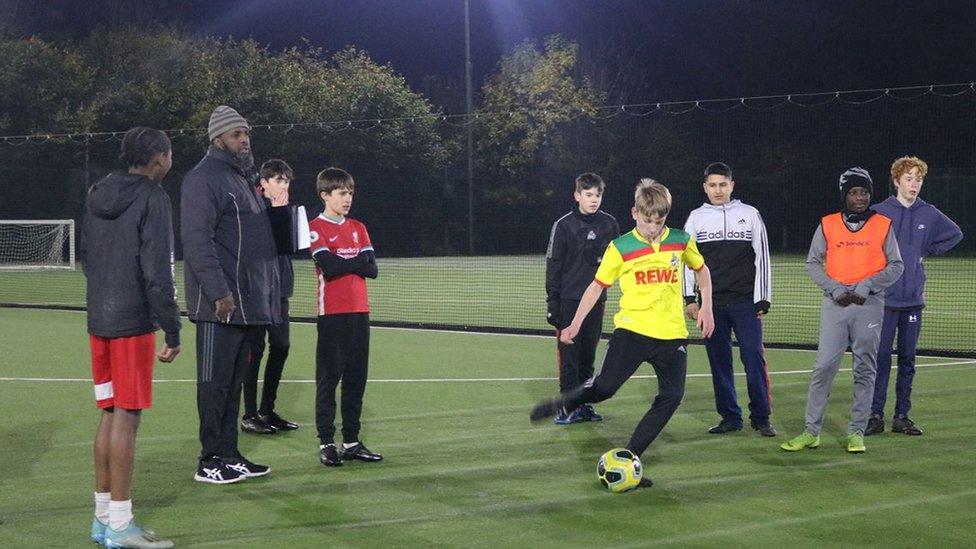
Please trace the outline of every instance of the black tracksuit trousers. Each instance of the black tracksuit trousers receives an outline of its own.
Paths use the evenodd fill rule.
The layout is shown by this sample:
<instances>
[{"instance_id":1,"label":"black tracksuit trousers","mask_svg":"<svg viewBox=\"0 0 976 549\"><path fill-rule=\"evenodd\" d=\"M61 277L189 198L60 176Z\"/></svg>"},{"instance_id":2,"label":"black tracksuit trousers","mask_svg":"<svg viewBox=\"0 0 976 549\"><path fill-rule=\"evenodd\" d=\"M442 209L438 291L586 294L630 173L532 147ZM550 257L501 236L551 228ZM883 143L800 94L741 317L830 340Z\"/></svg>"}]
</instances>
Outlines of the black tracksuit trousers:
<instances>
[{"instance_id":1,"label":"black tracksuit trousers","mask_svg":"<svg viewBox=\"0 0 976 549\"><path fill-rule=\"evenodd\" d=\"M631 451L640 456L654 440L675 412L683 398L687 367L687 339L667 340L656 339L618 328L614 331L609 343L607 354L600 372L591 385L581 387L564 398L565 409L572 410L585 403L596 403L610 398L636 371L640 364L646 361L652 365L657 375L658 391L650 408L637 425L627 446Z\"/></svg>"},{"instance_id":2,"label":"black tracksuit trousers","mask_svg":"<svg viewBox=\"0 0 976 549\"><path fill-rule=\"evenodd\" d=\"M225 457L238 457L238 432L237 425L243 379L247 368L250 349L249 340L265 326L248 326L232 325L209 322L196 322L197 368L197 403L200 426L201 460L214 456Z\"/></svg>"},{"instance_id":3,"label":"black tracksuit trousers","mask_svg":"<svg viewBox=\"0 0 976 549\"><path fill-rule=\"evenodd\" d=\"M605 302L598 302L585 318L579 332L572 345L563 344L558 338L561 330L556 331L557 343L557 356L560 392L565 394L570 392L587 382L594 375L594 362L602 331ZM579 300L561 300L560 306L562 318L567 322L572 320L579 305Z\"/></svg>"},{"instance_id":4,"label":"black tracksuit trousers","mask_svg":"<svg viewBox=\"0 0 976 549\"><path fill-rule=\"evenodd\" d=\"M281 302L282 320L280 324L259 327L255 332L250 343L249 364L244 378L243 393L245 416L253 416L259 413L265 415L274 411L277 394L284 366L290 347L290 327L288 311L289 300L284 298ZM261 362L265 348L265 338L266 334L269 347L262 392L261 407L257 407L257 384Z\"/></svg>"},{"instance_id":5,"label":"black tracksuit trousers","mask_svg":"<svg viewBox=\"0 0 976 549\"><path fill-rule=\"evenodd\" d=\"M319 440L324 444L333 443L335 435L336 389L341 384L342 442L359 441L360 419L368 369L369 345L369 313L346 313L318 316L317 323L318 338L316 352L316 424Z\"/></svg>"}]
</instances>

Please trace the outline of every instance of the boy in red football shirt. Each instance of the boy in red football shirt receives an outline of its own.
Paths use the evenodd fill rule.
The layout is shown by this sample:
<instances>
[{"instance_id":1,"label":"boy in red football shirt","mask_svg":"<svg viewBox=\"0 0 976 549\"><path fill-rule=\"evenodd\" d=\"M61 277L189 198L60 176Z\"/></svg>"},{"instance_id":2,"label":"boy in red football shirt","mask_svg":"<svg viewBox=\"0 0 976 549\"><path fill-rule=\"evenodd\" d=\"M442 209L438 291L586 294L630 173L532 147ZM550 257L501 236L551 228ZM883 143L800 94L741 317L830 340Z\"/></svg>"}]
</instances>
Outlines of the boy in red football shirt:
<instances>
[{"instance_id":1,"label":"boy in red football shirt","mask_svg":"<svg viewBox=\"0 0 976 549\"><path fill-rule=\"evenodd\" d=\"M342 169L329 167L317 175L316 190L324 205L324 212L310 222L311 253L315 262L318 281L317 298L316 397L316 423L320 445L320 462L327 466L341 466L344 460L353 459L369 462L381 461L382 456L367 449L359 439L362 402L367 377L369 346L369 308L365 278L376 278L378 273L372 245L364 223L346 217L351 207L355 186L352 176ZM342 449L337 448L334 441L336 408L335 393L341 380Z\"/></svg>"}]
</instances>

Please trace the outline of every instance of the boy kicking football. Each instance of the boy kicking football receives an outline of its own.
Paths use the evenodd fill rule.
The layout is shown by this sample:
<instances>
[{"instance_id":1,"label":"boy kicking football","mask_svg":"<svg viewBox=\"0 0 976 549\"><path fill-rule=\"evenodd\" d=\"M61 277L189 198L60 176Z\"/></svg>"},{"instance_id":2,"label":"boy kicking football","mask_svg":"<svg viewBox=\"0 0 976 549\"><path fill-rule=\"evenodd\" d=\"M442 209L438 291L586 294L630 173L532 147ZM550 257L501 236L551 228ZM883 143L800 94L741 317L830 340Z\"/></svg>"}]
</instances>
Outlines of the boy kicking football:
<instances>
[{"instance_id":1,"label":"boy kicking football","mask_svg":"<svg viewBox=\"0 0 976 549\"><path fill-rule=\"evenodd\" d=\"M632 214L636 226L633 230L611 242L604 254L594 280L584 293L571 324L561 332L560 339L569 345L579 331L582 323L604 290L619 279L622 293L619 312L614 317L615 328L599 375L592 382L572 392L538 404L529 415L533 422L553 416L561 410L576 410L581 404L600 402L612 397L643 361L649 362L657 374L658 392L650 408L634 430L627 448L639 457L654 440L675 412L683 397L687 365L687 329L684 319L684 304L682 288L683 264L695 271L702 302L696 321L703 337L709 337L713 329L711 281L708 269L689 233L664 226L671 207L671 195L666 187L651 179L642 179L637 186ZM641 481L640 487L652 486L651 479L645 476Z\"/></svg>"}]
</instances>

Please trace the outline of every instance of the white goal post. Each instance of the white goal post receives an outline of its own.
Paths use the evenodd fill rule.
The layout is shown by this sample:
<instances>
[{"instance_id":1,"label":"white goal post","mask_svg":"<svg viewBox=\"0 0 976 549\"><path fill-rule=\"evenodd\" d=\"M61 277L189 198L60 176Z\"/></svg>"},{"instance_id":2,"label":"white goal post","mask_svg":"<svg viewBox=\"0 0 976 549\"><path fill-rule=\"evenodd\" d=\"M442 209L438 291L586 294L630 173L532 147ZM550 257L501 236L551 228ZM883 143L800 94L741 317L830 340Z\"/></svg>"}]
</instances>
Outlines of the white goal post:
<instances>
[{"instance_id":1,"label":"white goal post","mask_svg":"<svg viewBox=\"0 0 976 549\"><path fill-rule=\"evenodd\" d=\"M75 223L73 219L51 220L0 220L0 271L27 271L57 269L75 269L76 255Z\"/></svg>"}]
</instances>

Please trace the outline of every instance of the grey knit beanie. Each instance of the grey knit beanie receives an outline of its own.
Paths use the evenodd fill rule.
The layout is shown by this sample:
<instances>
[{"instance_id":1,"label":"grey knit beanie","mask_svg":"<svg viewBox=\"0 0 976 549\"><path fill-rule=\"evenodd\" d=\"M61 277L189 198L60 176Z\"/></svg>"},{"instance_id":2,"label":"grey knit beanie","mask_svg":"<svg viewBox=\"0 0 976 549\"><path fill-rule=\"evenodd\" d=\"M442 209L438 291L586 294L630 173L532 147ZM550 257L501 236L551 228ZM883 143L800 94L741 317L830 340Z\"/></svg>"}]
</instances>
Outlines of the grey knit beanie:
<instances>
[{"instance_id":1,"label":"grey knit beanie","mask_svg":"<svg viewBox=\"0 0 976 549\"><path fill-rule=\"evenodd\" d=\"M219 105L213 112L210 118L208 128L208 133L210 141L226 132L241 127L250 130L251 128L247 121L234 109L225 105Z\"/></svg>"}]
</instances>

